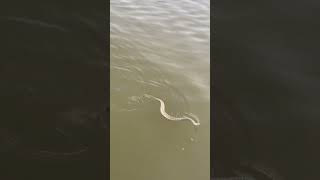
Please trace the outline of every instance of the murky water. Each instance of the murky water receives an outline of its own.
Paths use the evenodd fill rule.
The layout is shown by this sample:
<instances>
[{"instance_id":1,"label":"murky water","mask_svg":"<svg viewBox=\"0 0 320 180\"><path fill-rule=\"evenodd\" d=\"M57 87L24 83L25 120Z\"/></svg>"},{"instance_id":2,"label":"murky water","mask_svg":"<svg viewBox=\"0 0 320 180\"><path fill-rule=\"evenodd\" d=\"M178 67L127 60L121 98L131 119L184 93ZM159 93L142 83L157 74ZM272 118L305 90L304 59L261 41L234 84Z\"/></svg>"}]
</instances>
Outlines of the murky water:
<instances>
[{"instance_id":1,"label":"murky water","mask_svg":"<svg viewBox=\"0 0 320 180\"><path fill-rule=\"evenodd\" d=\"M209 104L210 45L210 17L209 0L180 0L176 1L162 0L111 0L111 35L111 42L110 46L111 56L111 142L111 180L118 180L208 180L210 167L209 130L210 109ZM176 117L186 116L200 121L200 126L195 126L189 121L171 121L165 118L160 112L160 102L152 98L148 98L145 93L164 100L165 110L169 115Z\"/></svg>"}]
</instances>

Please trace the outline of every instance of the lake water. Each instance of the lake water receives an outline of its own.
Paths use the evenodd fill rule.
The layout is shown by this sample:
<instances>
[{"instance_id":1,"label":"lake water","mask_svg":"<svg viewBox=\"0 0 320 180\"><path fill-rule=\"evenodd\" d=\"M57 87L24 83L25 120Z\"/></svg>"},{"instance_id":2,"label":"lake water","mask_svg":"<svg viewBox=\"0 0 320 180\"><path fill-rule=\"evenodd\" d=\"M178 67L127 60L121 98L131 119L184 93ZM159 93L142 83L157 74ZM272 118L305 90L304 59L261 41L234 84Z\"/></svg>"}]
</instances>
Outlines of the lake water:
<instances>
[{"instance_id":1,"label":"lake water","mask_svg":"<svg viewBox=\"0 0 320 180\"><path fill-rule=\"evenodd\" d=\"M210 0L179 0L175 1L165 0L111 0L110 16L111 20L110 24L111 80L111 105L110 140L111 152L110 156L111 180L209 180L210 170L210 85ZM160 102L155 99L145 97L146 93L164 101L167 114L176 117L187 116L200 122L200 126L195 126L189 121L171 121L165 118L160 112Z\"/></svg>"}]
</instances>

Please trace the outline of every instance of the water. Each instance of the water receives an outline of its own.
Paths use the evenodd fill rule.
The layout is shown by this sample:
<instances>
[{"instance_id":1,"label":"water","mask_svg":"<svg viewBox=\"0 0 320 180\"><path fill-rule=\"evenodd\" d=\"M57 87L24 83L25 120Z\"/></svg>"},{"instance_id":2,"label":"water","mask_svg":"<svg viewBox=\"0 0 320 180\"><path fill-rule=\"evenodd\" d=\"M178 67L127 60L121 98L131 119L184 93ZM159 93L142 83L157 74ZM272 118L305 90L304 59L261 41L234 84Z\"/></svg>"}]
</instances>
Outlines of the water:
<instances>
[{"instance_id":1,"label":"water","mask_svg":"<svg viewBox=\"0 0 320 180\"><path fill-rule=\"evenodd\" d=\"M209 130L210 108L209 104L210 60L210 17L209 0L200 0L196 1L188 0L171 1L167 0L111 0L110 24L111 78L111 145L111 180L123 180L127 179L136 180L208 180L210 167ZM200 126L195 126L189 121L170 121L160 114L160 102L151 98L146 98L145 93L164 100L166 111L169 115L177 117L186 116L200 120Z\"/></svg>"}]
</instances>

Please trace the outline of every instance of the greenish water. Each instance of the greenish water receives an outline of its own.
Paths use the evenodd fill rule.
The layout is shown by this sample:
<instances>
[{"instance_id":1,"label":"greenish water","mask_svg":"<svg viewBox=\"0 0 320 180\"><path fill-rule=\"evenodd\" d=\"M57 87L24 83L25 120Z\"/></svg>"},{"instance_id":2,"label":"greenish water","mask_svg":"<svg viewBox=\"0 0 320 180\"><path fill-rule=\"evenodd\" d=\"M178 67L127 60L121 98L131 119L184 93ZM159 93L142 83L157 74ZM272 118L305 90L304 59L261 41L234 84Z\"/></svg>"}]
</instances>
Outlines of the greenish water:
<instances>
[{"instance_id":1,"label":"greenish water","mask_svg":"<svg viewBox=\"0 0 320 180\"><path fill-rule=\"evenodd\" d=\"M208 180L210 168L210 139L209 134L210 104L209 100L210 64L210 34L209 29L210 23L209 0L192 1L188 0L173 1L165 0L160 1L152 0L111 0L111 30L111 42L110 46L111 56L111 132L110 136L111 180L123 180L127 179L136 180ZM175 117L194 116L200 120L200 126L195 126L189 121L170 121L160 114L160 101L143 96L148 94L162 99L165 103L167 113Z\"/></svg>"}]
</instances>

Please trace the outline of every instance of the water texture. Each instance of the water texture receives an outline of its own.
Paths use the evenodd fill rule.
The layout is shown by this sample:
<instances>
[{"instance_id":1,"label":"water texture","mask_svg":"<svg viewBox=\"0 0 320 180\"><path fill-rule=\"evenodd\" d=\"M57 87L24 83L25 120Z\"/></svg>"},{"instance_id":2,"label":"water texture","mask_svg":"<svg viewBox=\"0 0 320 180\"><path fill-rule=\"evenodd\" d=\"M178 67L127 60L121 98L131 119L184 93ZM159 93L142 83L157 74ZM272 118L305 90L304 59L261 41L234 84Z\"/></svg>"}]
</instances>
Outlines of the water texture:
<instances>
[{"instance_id":1,"label":"water texture","mask_svg":"<svg viewBox=\"0 0 320 180\"><path fill-rule=\"evenodd\" d=\"M188 0L171 1L167 0L111 0L110 24L111 78L111 135L110 140L111 152L111 180L122 180L126 179L137 180L209 180L210 161L209 138L210 113L209 109L210 55L210 17L209 0L200 0L196 1ZM161 100L165 106L165 110L161 111ZM180 120L185 116L189 120Z\"/></svg>"}]
</instances>

